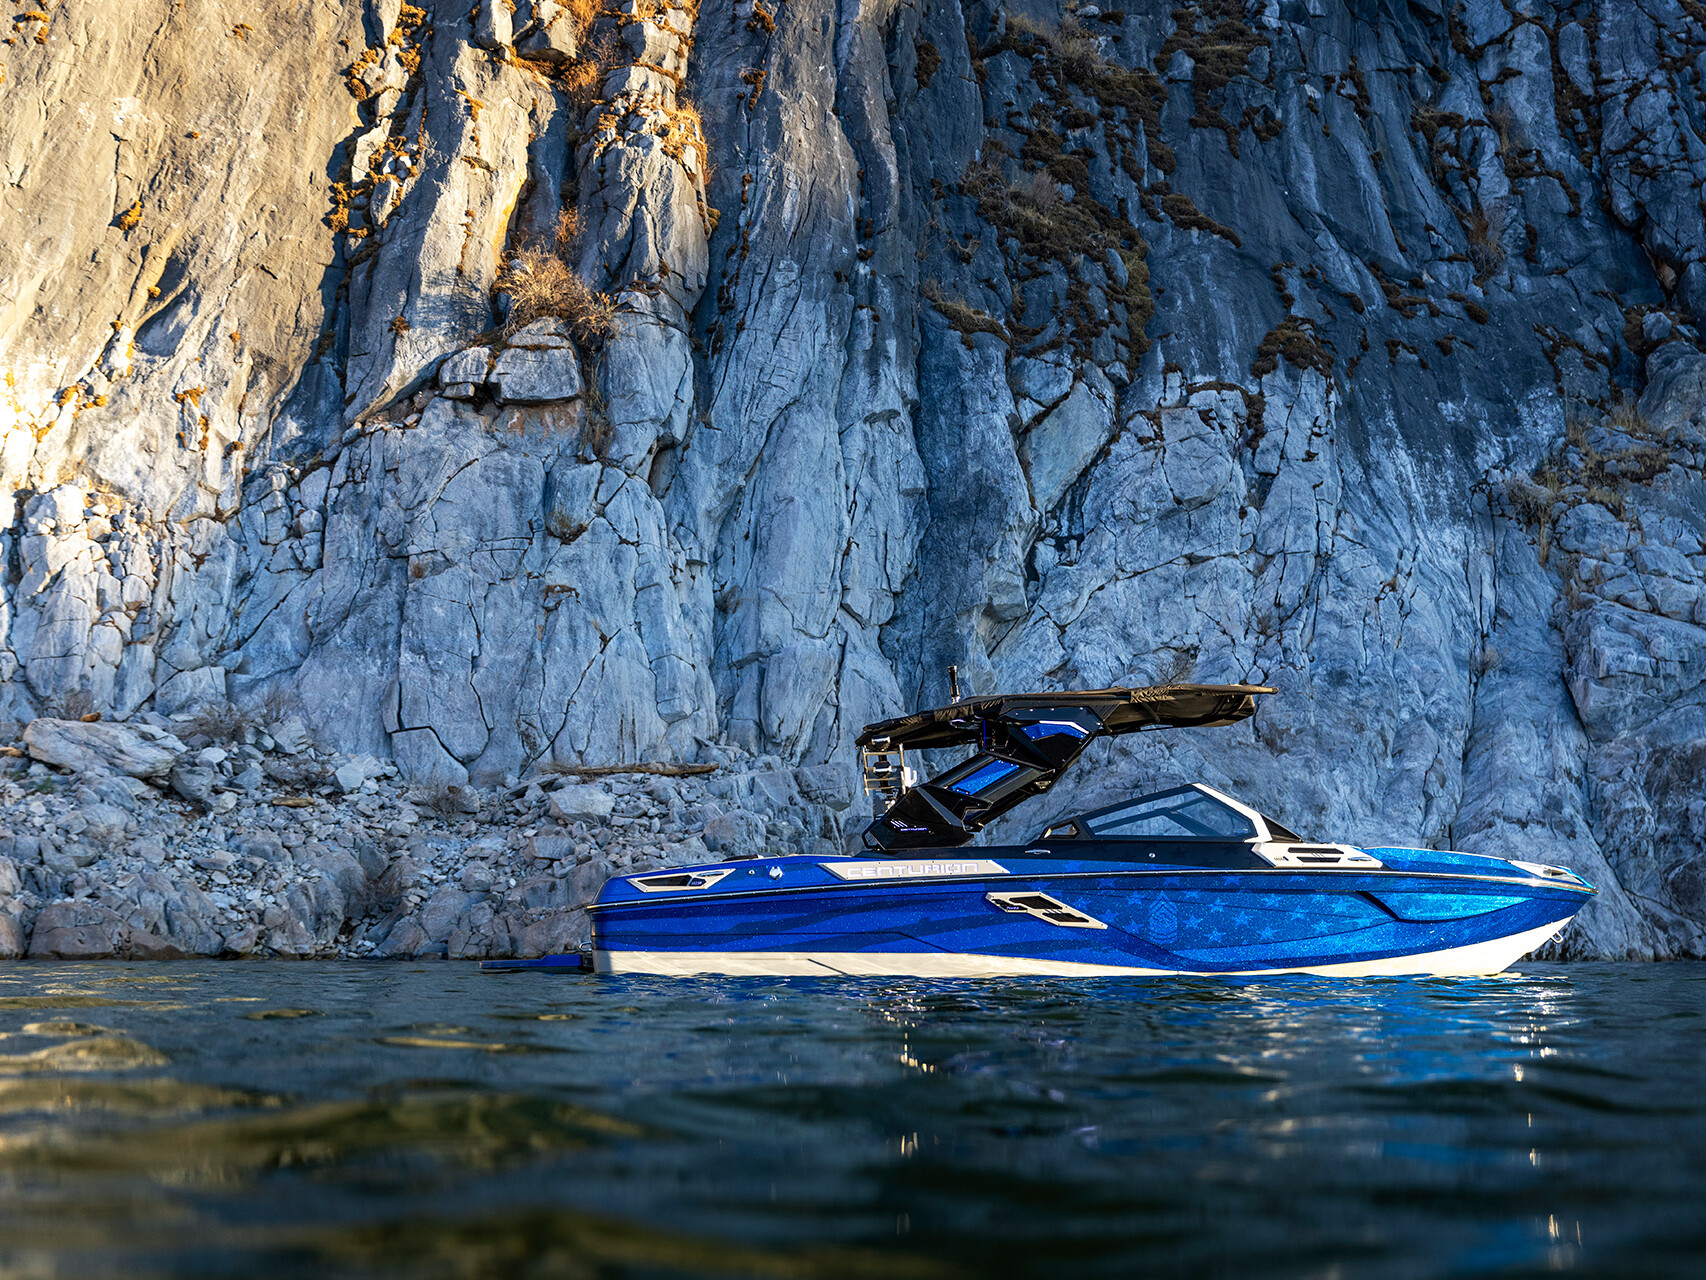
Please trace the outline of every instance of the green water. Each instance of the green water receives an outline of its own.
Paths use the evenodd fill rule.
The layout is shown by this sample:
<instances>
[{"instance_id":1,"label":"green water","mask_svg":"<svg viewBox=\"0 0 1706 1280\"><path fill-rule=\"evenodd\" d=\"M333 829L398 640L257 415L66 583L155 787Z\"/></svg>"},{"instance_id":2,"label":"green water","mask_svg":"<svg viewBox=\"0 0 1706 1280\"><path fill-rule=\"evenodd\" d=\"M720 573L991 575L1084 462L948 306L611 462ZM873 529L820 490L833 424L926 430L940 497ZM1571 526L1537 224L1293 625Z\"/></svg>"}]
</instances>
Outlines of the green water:
<instances>
[{"instance_id":1,"label":"green water","mask_svg":"<svg viewBox=\"0 0 1706 1280\"><path fill-rule=\"evenodd\" d=\"M1533 966L1499 979L1210 981L691 981L477 973L471 966L247 963L9 965L0 979L0 1277L970 1277L1350 1277L1706 1274L1706 965Z\"/></svg>"}]
</instances>

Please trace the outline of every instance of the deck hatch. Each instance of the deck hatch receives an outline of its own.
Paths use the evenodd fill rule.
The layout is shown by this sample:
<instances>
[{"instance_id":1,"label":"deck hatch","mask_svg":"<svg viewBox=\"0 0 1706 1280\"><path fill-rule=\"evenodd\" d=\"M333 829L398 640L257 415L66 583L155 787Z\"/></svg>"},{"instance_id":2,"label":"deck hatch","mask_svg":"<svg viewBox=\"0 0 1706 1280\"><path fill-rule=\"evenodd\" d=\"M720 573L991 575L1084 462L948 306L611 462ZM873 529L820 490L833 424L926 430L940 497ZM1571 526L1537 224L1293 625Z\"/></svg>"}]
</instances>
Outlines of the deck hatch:
<instances>
[{"instance_id":1,"label":"deck hatch","mask_svg":"<svg viewBox=\"0 0 1706 1280\"><path fill-rule=\"evenodd\" d=\"M1017 892L993 892L985 895L986 901L1004 912L1030 915L1060 927L1077 928L1106 929L1106 924L1047 894L1021 891Z\"/></svg>"},{"instance_id":2,"label":"deck hatch","mask_svg":"<svg viewBox=\"0 0 1706 1280\"><path fill-rule=\"evenodd\" d=\"M630 877L628 882L643 893L676 892L710 888L732 873L736 868L718 868L688 872L666 873Z\"/></svg>"},{"instance_id":3,"label":"deck hatch","mask_svg":"<svg viewBox=\"0 0 1706 1280\"><path fill-rule=\"evenodd\" d=\"M1256 846L1258 855L1272 865L1279 867L1326 869L1367 870L1382 868L1385 864L1366 852L1347 846L1328 845L1267 843Z\"/></svg>"}]
</instances>

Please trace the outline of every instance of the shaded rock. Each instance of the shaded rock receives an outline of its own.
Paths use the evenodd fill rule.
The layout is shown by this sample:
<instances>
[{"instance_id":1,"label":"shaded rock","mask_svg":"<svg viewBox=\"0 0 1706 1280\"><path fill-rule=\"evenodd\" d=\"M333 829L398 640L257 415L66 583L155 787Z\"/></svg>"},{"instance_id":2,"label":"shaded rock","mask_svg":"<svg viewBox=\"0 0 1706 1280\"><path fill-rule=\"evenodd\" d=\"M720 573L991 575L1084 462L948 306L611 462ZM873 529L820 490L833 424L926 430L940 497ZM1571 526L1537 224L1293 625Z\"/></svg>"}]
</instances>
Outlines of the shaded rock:
<instances>
[{"instance_id":1,"label":"shaded rock","mask_svg":"<svg viewBox=\"0 0 1706 1280\"><path fill-rule=\"evenodd\" d=\"M557 876L532 876L522 880L505 896L506 903L512 907L518 905L528 910L557 910L570 906L570 880Z\"/></svg>"},{"instance_id":2,"label":"shaded rock","mask_svg":"<svg viewBox=\"0 0 1706 1280\"><path fill-rule=\"evenodd\" d=\"M764 843L764 821L756 815L739 810L712 816L706 822L701 836L707 849L714 853L726 855L738 853L758 854Z\"/></svg>"},{"instance_id":3,"label":"shaded rock","mask_svg":"<svg viewBox=\"0 0 1706 1280\"><path fill-rule=\"evenodd\" d=\"M516 50L521 56L555 64L570 62L577 56L577 42L573 23L566 8L550 0L536 0L534 11L537 24L532 31L516 43Z\"/></svg>"},{"instance_id":4,"label":"shaded rock","mask_svg":"<svg viewBox=\"0 0 1706 1280\"><path fill-rule=\"evenodd\" d=\"M150 865L158 866L165 860L165 844L158 836L144 836L132 842L131 849L132 854Z\"/></svg>"},{"instance_id":5,"label":"shaded rock","mask_svg":"<svg viewBox=\"0 0 1706 1280\"><path fill-rule=\"evenodd\" d=\"M447 942L446 956L453 959L482 957L494 953L495 941L492 935L492 926L495 914L490 903L482 900L471 903L452 929Z\"/></svg>"},{"instance_id":6,"label":"shaded rock","mask_svg":"<svg viewBox=\"0 0 1706 1280\"><path fill-rule=\"evenodd\" d=\"M404 918L396 923L373 953L377 956L392 958L415 958L432 945L432 941L420 923L413 918Z\"/></svg>"},{"instance_id":7,"label":"shaded rock","mask_svg":"<svg viewBox=\"0 0 1706 1280\"><path fill-rule=\"evenodd\" d=\"M581 949L590 941L590 918L586 912L578 910L557 911L523 926L514 938L515 955L526 957L535 957L552 954L560 954Z\"/></svg>"},{"instance_id":8,"label":"shaded rock","mask_svg":"<svg viewBox=\"0 0 1706 1280\"><path fill-rule=\"evenodd\" d=\"M570 906L583 906L596 900L598 894L613 872L611 864L606 859L592 858L575 867L568 880L567 897Z\"/></svg>"},{"instance_id":9,"label":"shaded rock","mask_svg":"<svg viewBox=\"0 0 1706 1280\"><path fill-rule=\"evenodd\" d=\"M306 750L310 743L309 733L306 725L300 716L292 715L270 726L268 731L278 751L288 755L294 755Z\"/></svg>"},{"instance_id":10,"label":"shaded rock","mask_svg":"<svg viewBox=\"0 0 1706 1280\"><path fill-rule=\"evenodd\" d=\"M366 869L350 851L334 846L315 845L305 846L296 860L299 866L315 870L336 886L343 896L338 913L340 918L347 914L358 914L365 910L372 898L374 891Z\"/></svg>"},{"instance_id":11,"label":"shaded rock","mask_svg":"<svg viewBox=\"0 0 1706 1280\"><path fill-rule=\"evenodd\" d=\"M186 958L186 953L172 940L149 931L130 928L125 935L125 950L130 959L145 960L173 960Z\"/></svg>"},{"instance_id":12,"label":"shaded rock","mask_svg":"<svg viewBox=\"0 0 1706 1280\"><path fill-rule=\"evenodd\" d=\"M413 858L406 855L395 859L381 876L374 888L374 903L381 910L395 910L406 894L420 883L420 868Z\"/></svg>"},{"instance_id":13,"label":"shaded rock","mask_svg":"<svg viewBox=\"0 0 1706 1280\"><path fill-rule=\"evenodd\" d=\"M836 765L827 764L797 768L793 773L803 799L812 804L824 806L838 812L848 808L853 800L851 782L846 769Z\"/></svg>"},{"instance_id":14,"label":"shaded rock","mask_svg":"<svg viewBox=\"0 0 1706 1280\"><path fill-rule=\"evenodd\" d=\"M420 925L427 939L434 943L447 942L468 907L476 900L475 895L451 886L444 886L436 891L422 906L419 913Z\"/></svg>"}]
</instances>

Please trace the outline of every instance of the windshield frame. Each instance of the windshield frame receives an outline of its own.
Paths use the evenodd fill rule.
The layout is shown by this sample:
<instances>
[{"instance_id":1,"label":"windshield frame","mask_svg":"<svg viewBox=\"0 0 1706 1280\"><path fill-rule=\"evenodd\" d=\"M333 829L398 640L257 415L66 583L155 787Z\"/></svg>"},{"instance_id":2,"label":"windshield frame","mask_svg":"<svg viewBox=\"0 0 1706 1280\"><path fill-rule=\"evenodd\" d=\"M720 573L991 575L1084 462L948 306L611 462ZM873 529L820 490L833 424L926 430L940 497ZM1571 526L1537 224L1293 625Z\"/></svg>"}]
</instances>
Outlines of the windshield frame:
<instances>
[{"instance_id":1,"label":"windshield frame","mask_svg":"<svg viewBox=\"0 0 1706 1280\"><path fill-rule=\"evenodd\" d=\"M1293 833L1271 820L1257 810L1203 783L1189 783L1126 799L1098 809L1066 815L1048 824L1033 839L1033 843L1054 839L1086 841L1149 841L1256 844L1263 843L1301 843ZM1145 835L1126 835L1095 831L1095 820L1146 802L1195 791L1236 812L1253 824L1254 833L1248 836L1167 834ZM1049 835L1073 824L1079 829L1076 835Z\"/></svg>"}]
</instances>

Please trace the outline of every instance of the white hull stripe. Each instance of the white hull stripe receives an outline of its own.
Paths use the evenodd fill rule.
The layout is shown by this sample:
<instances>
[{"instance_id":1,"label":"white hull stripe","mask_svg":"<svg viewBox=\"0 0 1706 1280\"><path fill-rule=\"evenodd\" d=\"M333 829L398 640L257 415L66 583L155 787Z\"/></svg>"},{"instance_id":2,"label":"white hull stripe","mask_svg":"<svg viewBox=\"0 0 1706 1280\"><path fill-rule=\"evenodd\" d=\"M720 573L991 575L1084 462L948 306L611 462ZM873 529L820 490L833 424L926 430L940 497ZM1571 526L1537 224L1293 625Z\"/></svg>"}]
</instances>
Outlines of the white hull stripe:
<instances>
[{"instance_id":1,"label":"white hull stripe","mask_svg":"<svg viewBox=\"0 0 1706 1280\"><path fill-rule=\"evenodd\" d=\"M1290 973L1340 977L1393 976L1473 976L1500 973L1524 955L1554 938L1568 922L1568 918L1505 937L1431 952L1369 960L1309 966L1207 972L946 952L749 952L594 951L595 971L616 974L760 976L905 976L935 978L1021 976L1140 976L1255 976Z\"/></svg>"}]
</instances>

